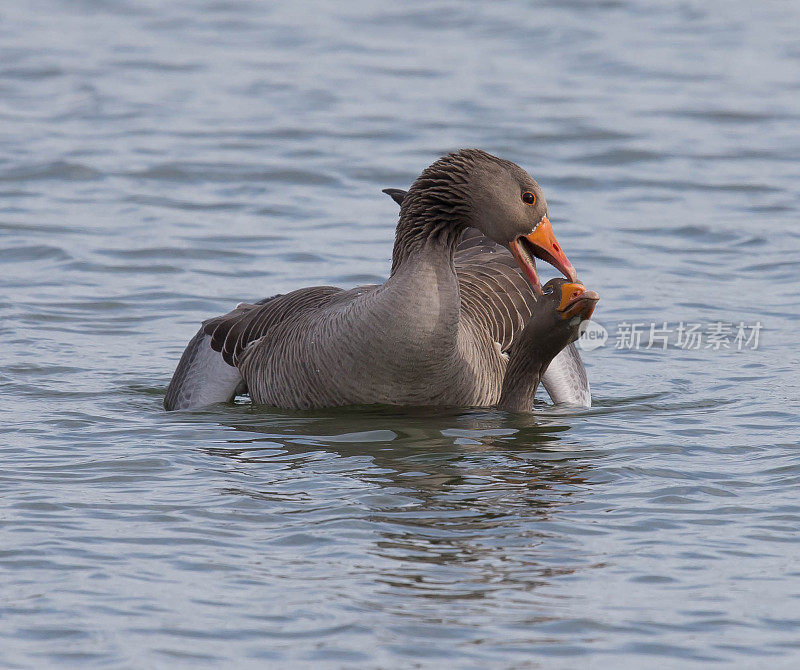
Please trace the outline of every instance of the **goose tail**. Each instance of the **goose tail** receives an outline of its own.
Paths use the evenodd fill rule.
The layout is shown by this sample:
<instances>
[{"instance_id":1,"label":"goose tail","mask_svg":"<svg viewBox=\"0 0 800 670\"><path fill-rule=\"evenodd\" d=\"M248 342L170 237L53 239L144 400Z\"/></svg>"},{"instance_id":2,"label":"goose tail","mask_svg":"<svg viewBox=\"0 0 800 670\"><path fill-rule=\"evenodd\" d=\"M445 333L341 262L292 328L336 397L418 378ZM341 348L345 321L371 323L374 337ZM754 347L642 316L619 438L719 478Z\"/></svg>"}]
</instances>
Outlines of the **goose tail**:
<instances>
[{"instance_id":1,"label":"goose tail","mask_svg":"<svg viewBox=\"0 0 800 670\"><path fill-rule=\"evenodd\" d=\"M197 408L216 403L231 401L244 384L238 369L227 364L220 353L214 350L211 345L212 336L205 333L202 327L188 344L173 375L164 399L164 407L168 411Z\"/></svg>"},{"instance_id":2,"label":"goose tail","mask_svg":"<svg viewBox=\"0 0 800 670\"><path fill-rule=\"evenodd\" d=\"M558 354L551 362L541 379L542 383L554 404L569 404L587 408L592 406L591 394L586 371L576 344L571 343Z\"/></svg>"}]
</instances>

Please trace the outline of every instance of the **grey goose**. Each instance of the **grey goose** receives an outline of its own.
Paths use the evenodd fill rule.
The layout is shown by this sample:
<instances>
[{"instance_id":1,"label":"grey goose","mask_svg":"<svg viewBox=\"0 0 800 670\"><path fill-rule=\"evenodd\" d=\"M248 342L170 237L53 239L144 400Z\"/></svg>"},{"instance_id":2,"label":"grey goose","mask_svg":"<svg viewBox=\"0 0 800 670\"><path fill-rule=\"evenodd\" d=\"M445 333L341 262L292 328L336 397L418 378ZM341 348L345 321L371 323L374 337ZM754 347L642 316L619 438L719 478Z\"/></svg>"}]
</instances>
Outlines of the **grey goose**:
<instances>
[{"instance_id":1,"label":"grey goose","mask_svg":"<svg viewBox=\"0 0 800 670\"><path fill-rule=\"evenodd\" d=\"M464 149L440 158L420 174L408 191L389 190L400 206L389 278L383 284L362 286L347 290L330 286L305 288L252 303L243 303L227 314L205 321L182 355L165 395L166 410L195 408L230 400L246 389L254 403L296 409L360 404L490 406L499 402L510 349L525 326L542 291L535 265L535 256L552 264L573 282L577 274L553 235L546 200L538 183L520 166L477 149ZM554 401L590 405L590 395L584 367L573 343L555 357L540 380Z\"/></svg>"}]
</instances>

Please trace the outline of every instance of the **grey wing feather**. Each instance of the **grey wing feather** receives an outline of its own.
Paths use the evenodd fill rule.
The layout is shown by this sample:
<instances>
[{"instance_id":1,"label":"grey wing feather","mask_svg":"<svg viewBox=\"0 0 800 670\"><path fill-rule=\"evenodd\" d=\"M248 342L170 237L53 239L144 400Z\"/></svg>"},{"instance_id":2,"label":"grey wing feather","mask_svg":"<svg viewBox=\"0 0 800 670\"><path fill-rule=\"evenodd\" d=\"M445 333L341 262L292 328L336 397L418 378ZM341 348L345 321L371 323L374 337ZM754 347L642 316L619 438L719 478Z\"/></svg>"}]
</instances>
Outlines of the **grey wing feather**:
<instances>
[{"instance_id":1,"label":"grey wing feather","mask_svg":"<svg viewBox=\"0 0 800 670\"><path fill-rule=\"evenodd\" d=\"M229 401L247 388L237 365L245 349L268 334L276 325L307 310L320 308L331 303L344 293L341 288L327 286L306 288L286 294L274 296L254 303L241 303L229 313L206 320L185 350L166 393L164 404L167 410L182 409Z\"/></svg>"},{"instance_id":2,"label":"grey wing feather","mask_svg":"<svg viewBox=\"0 0 800 670\"><path fill-rule=\"evenodd\" d=\"M333 287L316 287L263 299L253 304L243 303L227 314L205 321L185 349L166 392L164 405L167 410L184 409L203 406L219 402L228 402L247 388L235 364L238 357L247 345L263 336L273 326L291 314L315 304L323 298L341 291Z\"/></svg>"},{"instance_id":3,"label":"grey wing feather","mask_svg":"<svg viewBox=\"0 0 800 670\"><path fill-rule=\"evenodd\" d=\"M275 296L255 304L241 304L228 314L205 321L202 330L211 337L211 348L221 353L224 361L231 366L236 366L243 351L252 343L266 335L269 330L289 317L310 309L315 309L330 303L335 296L342 292L341 288L326 286L301 289L287 294Z\"/></svg>"}]
</instances>

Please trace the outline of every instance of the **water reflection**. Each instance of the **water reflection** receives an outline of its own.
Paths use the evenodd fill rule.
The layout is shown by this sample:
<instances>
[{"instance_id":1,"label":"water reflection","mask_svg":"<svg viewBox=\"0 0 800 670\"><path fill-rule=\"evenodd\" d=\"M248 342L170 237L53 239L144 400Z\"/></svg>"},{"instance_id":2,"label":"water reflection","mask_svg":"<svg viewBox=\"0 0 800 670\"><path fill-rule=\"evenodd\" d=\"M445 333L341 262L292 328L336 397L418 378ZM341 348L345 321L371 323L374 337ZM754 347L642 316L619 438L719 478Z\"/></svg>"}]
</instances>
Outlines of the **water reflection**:
<instances>
[{"instance_id":1,"label":"water reflection","mask_svg":"<svg viewBox=\"0 0 800 670\"><path fill-rule=\"evenodd\" d=\"M218 422L237 433L226 446L198 447L207 454L232 460L254 472L263 464L280 465L280 471L267 470L274 482L258 476L252 486L225 489L224 493L279 504L286 502L285 476L314 483L322 466L359 483L351 500L341 500L337 513L343 534L363 524L371 530L364 551L380 569L374 577L384 597L405 593L437 600L486 597L513 584L524 594L559 575L570 574L584 564L575 553L576 538L557 529L559 514L572 504L586 500L591 491L591 460L569 437L570 426L566 416L513 415L491 411L445 411L429 409L365 408L330 410L326 412L285 412L238 406ZM313 533L317 524L330 525L331 517L319 512L319 504L327 495L310 489L299 498L293 491L294 513L306 516L306 532Z\"/></svg>"}]
</instances>

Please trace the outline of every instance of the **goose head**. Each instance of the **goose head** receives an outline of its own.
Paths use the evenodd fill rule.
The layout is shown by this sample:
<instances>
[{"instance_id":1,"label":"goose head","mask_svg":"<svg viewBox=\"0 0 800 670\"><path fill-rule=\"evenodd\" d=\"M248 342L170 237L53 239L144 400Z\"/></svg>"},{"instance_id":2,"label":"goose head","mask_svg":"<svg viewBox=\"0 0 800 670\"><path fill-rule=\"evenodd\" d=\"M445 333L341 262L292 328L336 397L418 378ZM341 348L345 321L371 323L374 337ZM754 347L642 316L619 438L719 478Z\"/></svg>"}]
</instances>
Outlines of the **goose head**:
<instances>
[{"instance_id":1,"label":"goose head","mask_svg":"<svg viewBox=\"0 0 800 670\"><path fill-rule=\"evenodd\" d=\"M599 297L595 291L586 289L583 284L562 278L553 278L544 285L542 295L535 306L531 318L514 346L526 349L532 347L539 351L548 352L554 356L565 346L579 337L581 324L591 318Z\"/></svg>"},{"instance_id":2,"label":"goose head","mask_svg":"<svg viewBox=\"0 0 800 670\"><path fill-rule=\"evenodd\" d=\"M576 280L576 272L554 235L549 218L546 199L539 184L524 170L514 163L476 149L464 149L442 157L425 170L407 192L396 189L385 190L401 207L401 216L417 216L455 220L462 226L476 228L489 238L510 250L537 295L542 295L542 289L535 263L536 257L550 263L572 281Z\"/></svg>"}]
</instances>

